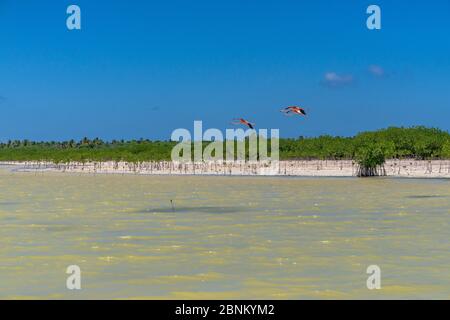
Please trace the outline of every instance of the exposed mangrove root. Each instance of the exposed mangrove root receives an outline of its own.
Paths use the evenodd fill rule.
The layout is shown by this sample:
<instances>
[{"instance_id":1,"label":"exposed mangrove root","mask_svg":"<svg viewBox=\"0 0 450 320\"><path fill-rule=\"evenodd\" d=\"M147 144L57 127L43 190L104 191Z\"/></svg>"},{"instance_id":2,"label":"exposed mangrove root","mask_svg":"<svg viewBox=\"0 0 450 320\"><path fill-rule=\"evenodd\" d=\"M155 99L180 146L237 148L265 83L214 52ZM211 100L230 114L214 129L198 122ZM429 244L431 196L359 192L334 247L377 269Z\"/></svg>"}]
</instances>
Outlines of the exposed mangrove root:
<instances>
[{"instance_id":1,"label":"exposed mangrove root","mask_svg":"<svg viewBox=\"0 0 450 320\"><path fill-rule=\"evenodd\" d=\"M386 171L384 167L385 166L369 167L359 166L357 170L357 176L360 177L369 177L382 176L386 176Z\"/></svg>"}]
</instances>

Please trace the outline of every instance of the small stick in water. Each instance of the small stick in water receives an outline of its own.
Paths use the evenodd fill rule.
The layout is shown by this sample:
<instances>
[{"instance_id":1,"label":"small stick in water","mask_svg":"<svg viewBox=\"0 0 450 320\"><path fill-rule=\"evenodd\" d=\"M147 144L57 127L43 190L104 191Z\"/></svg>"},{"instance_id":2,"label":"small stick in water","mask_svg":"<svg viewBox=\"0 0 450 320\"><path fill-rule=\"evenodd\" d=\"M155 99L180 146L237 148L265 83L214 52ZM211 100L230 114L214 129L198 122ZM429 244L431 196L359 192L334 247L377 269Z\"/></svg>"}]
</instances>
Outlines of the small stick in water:
<instances>
[{"instance_id":1,"label":"small stick in water","mask_svg":"<svg viewBox=\"0 0 450 320\"><path fill-rule=\"evenodd\" d=\"M172 211L175 212L174 203L173 205L173 201L171 198L170 202L171 202Z\"/></svg>"}]
</instances>

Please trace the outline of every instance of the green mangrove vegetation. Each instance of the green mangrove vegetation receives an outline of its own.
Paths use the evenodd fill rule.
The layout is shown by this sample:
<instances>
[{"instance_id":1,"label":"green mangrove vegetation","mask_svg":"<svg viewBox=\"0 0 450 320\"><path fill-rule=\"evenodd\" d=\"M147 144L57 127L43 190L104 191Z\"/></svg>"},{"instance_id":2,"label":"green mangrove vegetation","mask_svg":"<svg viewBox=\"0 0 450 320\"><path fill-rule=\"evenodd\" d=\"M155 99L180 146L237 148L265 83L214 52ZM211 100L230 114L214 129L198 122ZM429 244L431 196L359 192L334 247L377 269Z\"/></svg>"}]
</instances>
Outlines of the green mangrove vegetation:
<instances>
[{"instance_id":1,"label":"green mangrove vegetation","mask_svg":"<svg viewBox=\"0 0 450 320\"><path fill-rule=\"evenodd\" d=\"M323 136L308 138L304 137L284 139L279 139L280 160L308 159L350 159L356 161L360 166L360 175L379 175L385 160L394 158L435 159L450 159L450 133L434 128L418 126L407 128L395 127L374 131L360 133L353 137ZM104 141L98 138L92 139L85 138L80 141L68 141L58 142L52 141L40 142L25 140L9 141L0 143L0 161L50 161L58 163L65 162L111 161L118 161L137 162L170 160L172 148L178 143L170 141L152 141L143 139L127 141ZM210 142L203 142L204 148Z\"/></svg>"}]
</instances>

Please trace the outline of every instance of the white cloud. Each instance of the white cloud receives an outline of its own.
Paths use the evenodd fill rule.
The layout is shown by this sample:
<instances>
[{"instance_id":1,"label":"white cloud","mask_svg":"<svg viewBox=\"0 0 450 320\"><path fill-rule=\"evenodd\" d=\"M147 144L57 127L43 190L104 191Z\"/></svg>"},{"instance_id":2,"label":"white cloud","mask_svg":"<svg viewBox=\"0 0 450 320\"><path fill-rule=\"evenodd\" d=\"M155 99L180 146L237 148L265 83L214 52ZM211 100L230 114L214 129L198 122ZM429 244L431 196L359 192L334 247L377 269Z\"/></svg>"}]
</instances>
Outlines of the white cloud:
<instances>
[{"instance_id":1,"label":"white cloud","mask_svg":"<svg viewBox=\"0 0 450 320\"><path fill-rule=\"evenodd\" d=\"M381 66L377 65L370 65L369 68L369 72L373 75L379 77L381 77L385 75L385 71Z\"/></svg>"},{"instance_id":2,"label":"white cloud","mask_svg":"<svg viewBox=\"0 0 450 320\"><path fill-rule=\"evenodd\" d=\"M338 87L348 85L352 83L353 83L354 79L352 75L342 75L338 74L335 72L329 72L325 73L324 78L322 81L323 84L329 87Z\"/></svg>"}]
</instances>

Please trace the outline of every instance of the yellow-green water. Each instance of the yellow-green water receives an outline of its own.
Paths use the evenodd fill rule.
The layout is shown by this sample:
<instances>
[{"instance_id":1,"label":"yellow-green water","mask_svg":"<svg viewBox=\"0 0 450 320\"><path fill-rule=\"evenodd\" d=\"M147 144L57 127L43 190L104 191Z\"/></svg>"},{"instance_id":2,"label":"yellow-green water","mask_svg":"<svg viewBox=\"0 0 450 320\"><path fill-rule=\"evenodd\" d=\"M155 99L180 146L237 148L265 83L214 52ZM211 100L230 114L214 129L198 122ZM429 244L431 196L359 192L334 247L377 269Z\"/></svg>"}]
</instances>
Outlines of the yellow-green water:
<instances>
[{"instance_id":1,"label":"yellow-green water","mask_svg":"<svg viewBox=\"0 0 450 320\"><path fill-rule=\"evenodd\" d=\"M450 180L307 178L137 176L129 175L83 175L48 173L20 173L0 169L0 298L56 298L73 299L84 298L261 299L445 298L450 299ZM77 264L82 270L82 291L66 290L66 267ZM378 264L382 273L382 290L369 291L366 286L366 267ZM171 209L170 198L174 201L175 213Z\"/></svg>"}]
</instances>

